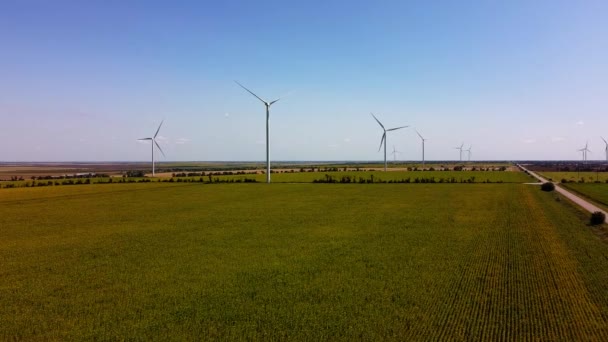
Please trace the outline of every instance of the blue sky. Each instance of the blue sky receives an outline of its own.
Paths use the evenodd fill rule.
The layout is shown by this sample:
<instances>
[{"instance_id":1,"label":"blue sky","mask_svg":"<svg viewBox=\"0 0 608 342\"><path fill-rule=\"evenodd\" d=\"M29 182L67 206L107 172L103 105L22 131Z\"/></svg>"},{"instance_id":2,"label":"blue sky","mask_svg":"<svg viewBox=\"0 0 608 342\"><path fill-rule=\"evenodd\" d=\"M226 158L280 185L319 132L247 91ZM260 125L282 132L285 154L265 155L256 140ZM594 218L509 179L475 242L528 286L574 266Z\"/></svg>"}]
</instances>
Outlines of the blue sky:
<instances>
[{"instance_id":1,"label":"blue sky","mask_svg":"<svg viewBox=\"0 0 608 342\"><path fill-rule=\"evenodd\" d=\"M608 26L606 1L308 1L5 1L0 2L0 117L2 121L0 161L88 161L149 160L149 146L135 139L152 135L162 119L166 119L159 138L168 160L265 160L264 106L234 83L236 79L266 99L288 95L271 108L271 160L382 160L378 147L382 132L369 113L374 112L388 127L411 125L428 138L426 154L428 160L458 159L457 144L473 145L473 159L580 159L577 149L589 141L591 159L604 158L602 136L608 139ZM399 159L420 159L420 141L412 128L389 133L388 146L403 152Z\"/></svg>"}]
</instances>

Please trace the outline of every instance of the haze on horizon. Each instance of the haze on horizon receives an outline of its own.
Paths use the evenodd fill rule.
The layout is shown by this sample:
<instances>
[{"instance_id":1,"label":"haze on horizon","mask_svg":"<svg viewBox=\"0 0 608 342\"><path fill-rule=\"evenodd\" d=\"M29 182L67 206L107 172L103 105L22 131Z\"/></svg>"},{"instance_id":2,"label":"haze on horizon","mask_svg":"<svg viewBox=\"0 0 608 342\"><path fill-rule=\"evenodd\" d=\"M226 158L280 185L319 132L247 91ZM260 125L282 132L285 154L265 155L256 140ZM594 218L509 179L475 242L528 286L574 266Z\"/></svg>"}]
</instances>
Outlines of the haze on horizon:
<instances>
[{"instance_id":1,"label":"haze on horizon","mask_svg":"<svg viewBox=\"0 0 608 342\"><path fill-rule=\"evenodd\" d=\"M233 82L237 80L263 97L271 99L290 94L272 107L270 120L271 160L383 160L383 153L378 151L382 131L370 115L371 111L388 127L411 126L388 135L388 152L394 144L403 160L420 160L421 146L414 127L426 138L426 160L457 160L459 144L473 145L473 160L523 160L580 159L579 149L589 142L590 160L604 159L604 145L599 136L608 137L607 101L608 87L607 1L438 1L390 1L362 3L347 1L309 1L300 3L228 1L222 2L194 1L57 1L5 1L0 4L0 116L3 128L0 137L0 161L148 161L150 146L136 139L152 135L162 119L166 119L158 139L169 161L206 161L265 160L265 107Z\"/></svg>"}]
</instances>

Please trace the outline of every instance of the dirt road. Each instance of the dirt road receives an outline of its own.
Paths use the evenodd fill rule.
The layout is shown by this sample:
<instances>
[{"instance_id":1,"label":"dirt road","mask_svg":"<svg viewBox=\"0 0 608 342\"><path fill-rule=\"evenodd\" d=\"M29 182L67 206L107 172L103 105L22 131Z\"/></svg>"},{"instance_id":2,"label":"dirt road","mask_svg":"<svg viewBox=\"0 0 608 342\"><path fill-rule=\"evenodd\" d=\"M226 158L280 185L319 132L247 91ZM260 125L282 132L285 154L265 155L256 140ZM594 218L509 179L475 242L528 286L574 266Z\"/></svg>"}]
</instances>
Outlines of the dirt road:
<instances>
[{"instance_id":1,"label":"dirt road","mask_svg":"<svg viewBox=\"0 0 608 342\"><path fill-rule=\"evenodd\" d=\"M554 183L555 185L555 190L572 201L586 210L592 213L598 211L603 212L604 214L608 214L606 212L593 204L582 198L566 190L558 185ZM533 172L528 170L522 166L518 164L518 165L522 170L527 171L531 175L537 179L542 183L548 182L549 181Z\"/></svg>"}]
</instances>

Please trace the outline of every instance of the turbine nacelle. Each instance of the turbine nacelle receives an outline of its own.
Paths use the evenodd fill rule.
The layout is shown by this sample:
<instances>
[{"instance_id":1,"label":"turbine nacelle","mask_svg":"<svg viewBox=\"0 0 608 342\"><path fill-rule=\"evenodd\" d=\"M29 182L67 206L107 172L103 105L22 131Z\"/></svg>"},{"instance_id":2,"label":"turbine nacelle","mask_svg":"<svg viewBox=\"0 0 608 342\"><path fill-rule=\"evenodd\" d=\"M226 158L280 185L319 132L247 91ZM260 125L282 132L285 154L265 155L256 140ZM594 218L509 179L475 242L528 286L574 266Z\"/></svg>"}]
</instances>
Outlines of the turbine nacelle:
<instances>
[{"instance_id":1,"label":"turbine nacelle","mask_svg":"<svg viewBox=\"0 0 608 342\"><path fill-rule=\"evenodd\" d=\"M271 105L279 101L282 98L275 99L277 100L271 101L269 102L261 98L250 90L235 80L234 82L244 89L259 100L267 107L269 108Z\"/></svg>"}]
</instances>

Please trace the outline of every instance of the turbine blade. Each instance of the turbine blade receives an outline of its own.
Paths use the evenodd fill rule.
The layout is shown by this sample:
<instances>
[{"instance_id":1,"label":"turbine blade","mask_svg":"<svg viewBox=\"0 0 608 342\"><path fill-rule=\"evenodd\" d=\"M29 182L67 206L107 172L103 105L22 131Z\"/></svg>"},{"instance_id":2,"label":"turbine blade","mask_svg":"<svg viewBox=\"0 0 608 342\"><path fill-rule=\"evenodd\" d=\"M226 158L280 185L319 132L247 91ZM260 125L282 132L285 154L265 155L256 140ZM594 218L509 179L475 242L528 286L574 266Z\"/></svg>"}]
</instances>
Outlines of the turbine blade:
<instances>
[{"instance_id":1,"label":"turbine blade","mask_svg":"<svg viewBox=\"0 0 608 342\"><path fill-rule=\"evenodd\" d=\"M156 137L157 136L162 125L164 121L165 120L162 120L154 136L155 139Z\"/></svg>"},{"instance_id":2,"label":"turbine blade","mask_svg":"<svg viewBox=\"0 0 608 342\"><path fill-rule=\"evenodd\" d=\"M392 129L387 129L387 131L392 131L400 129L410 127L408 126L400 126L402 127L390 128Z\"/></svg>"},{"instance_id":3,"label":"turbine blade","mask_svg":"<svg viewBox=\"0 0 608 342\"><path fill-rule=\"evenodd\" d=\"M238 84L241 87L258 99L265 104L267 104L266 101L265 101L254 93L245 87L237 81L235 80L234 82ZM275 102L278 101L277 99Z\"/></svg>"},{"instance_id":4,"label":"turbine blade","mask_svg":"<svg viewBox=\"0 0 608 342\"><path fill-rule=\"evenodd\" d=\"M606 143L604 144L608 145L608 143L602 136L601 139Z\"/></svg>"},{"instance_id":5,"label":"turbine blade","mask_svg":"<svg viewBox=\"0 0 608 342\"><path fill-rule=\"evenodd\" d=\"M415 130L418 136L423 140L424 140L424 139L421 135L417 130Z\"/></svg>"},{"instance_id":6,"label":"turbine blade","mask_svg":"<svg viewBox=\"0 0 608 342\"><path fill-rule=\"evenodd\" d=\"M273 101L268 104L270 106L275 103L279 101L281 98L279 98Z\"/></svg>"},{"instance_id":7,"label":"turbine blade","mask_svg":"<svg viewBox=\"0 0 608 342\"><path fill-rule=\"evenodd\" d=\"M152 140L152 138L142 138L140 139L136 139L139 140Z\"/></svg>"},{"instance_id":8,"label":"turbine blade","mask_svg":"<svg viewBox=\"0 0 608 342\"><path fill-rule=\"evenodd\" d=\"M163 156L164 158L165 156L165 155L159 144L155 141L157 140L153 140L156 146L162 154Z\"/></svg>"},{"instance_id":9,"label":"turbine blade","mask_svg":"<svg viewBox=\"0 0 608 342\"><path fill-rule=\"evenodd\" d=\"M384 131L385 129L385 128L381 122L377 119L373 113L370 113L378 123L383 129Z\"/></svg>"},{"instance_id":10,"label":"turbine blade","mask_svg":"<svg viewBox=\"0 0 608 342\"><path fill-rule=\"evenodd\" d=\"M381 140L379 148L378 152L379 151L380 151L385 140L386 136L386 132L384 132L382 137Z\"/></svg>"}]
</instances>

